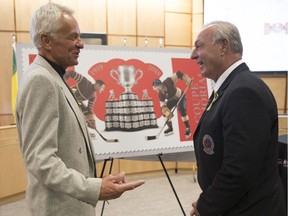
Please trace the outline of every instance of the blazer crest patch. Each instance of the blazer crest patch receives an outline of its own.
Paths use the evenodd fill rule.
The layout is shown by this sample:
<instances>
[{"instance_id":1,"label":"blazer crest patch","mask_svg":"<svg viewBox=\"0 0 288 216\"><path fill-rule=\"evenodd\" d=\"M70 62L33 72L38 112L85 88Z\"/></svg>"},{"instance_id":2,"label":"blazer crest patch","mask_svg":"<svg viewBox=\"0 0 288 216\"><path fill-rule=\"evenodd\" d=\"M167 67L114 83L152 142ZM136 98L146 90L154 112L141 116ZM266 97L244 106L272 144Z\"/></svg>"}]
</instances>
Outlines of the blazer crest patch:
<instances>
[{"instance_id":1,"label":"blazer crest patch","mask_svg":"<svg viewBox=\"0 0 288 216\"><path fill-rule=\"evenodd\" d=\"M202 140L203 148L204 152L210 155L213 155L215 153L214 150L214 142L211 136L207 134L205 135L204 135Z\"/></svg>"}]
</instances>

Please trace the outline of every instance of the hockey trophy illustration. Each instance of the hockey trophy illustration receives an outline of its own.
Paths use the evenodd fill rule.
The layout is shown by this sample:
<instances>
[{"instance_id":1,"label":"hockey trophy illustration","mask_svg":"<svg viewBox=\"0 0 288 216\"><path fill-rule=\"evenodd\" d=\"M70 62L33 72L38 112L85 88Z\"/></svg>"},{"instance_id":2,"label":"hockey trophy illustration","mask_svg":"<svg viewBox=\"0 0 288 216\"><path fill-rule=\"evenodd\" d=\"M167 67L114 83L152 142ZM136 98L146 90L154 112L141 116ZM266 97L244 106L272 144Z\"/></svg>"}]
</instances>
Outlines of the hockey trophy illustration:
<instances>
[{"instance_id":1,"label":"hockey trophy illustration","mask_svg":"<svg viewBox=\"0 0 288 216\"><path fill-rule=\"evenodd\" d=\"M113 69L110 72L110 76L115 80L116 80L118 84L123 86L125 89L125 93L133 92L131 90L131 89L133 86L137 84L138 80L140 80L141 79L143 75L143 71L141 69L135 70L134 66L120 65L119 65L117 70Z\"/></svg>"},{"instance_id":2,"label":"hockey trophy illustration","mask_svg":"<svg viewBox=\"0 0 288 216\"><path fill-rule=\"evenodd\" d=\"M132 87L136 85L143 75L143 71L139 68L136 71L134 65L119 65L116 71L115 69L110 70L110 76L120 85L125 89L119 96L118 101L113 94L114 101L110 97L106 102L105 129L107 131L119 130L124 131L135 131L142 130L148 128L154 128L158 127L157 124L156 115L153 106L153 101L148 95L147 89L143 90L144 98L139 99L137 94L132 91Z\"/></svg>"}]
</instances>

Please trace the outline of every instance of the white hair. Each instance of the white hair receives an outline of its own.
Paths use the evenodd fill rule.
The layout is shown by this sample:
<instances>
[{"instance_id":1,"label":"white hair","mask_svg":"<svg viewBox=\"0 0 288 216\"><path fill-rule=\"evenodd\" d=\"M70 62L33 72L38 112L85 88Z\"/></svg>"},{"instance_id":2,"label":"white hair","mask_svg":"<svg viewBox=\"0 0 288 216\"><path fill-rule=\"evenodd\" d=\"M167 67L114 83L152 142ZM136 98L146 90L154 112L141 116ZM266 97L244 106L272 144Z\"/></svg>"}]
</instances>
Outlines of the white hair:
<instances>
[{"instance_id":1,"label":"white hair","mask_svg":"<svg viewBox=\"0 0 288 216\"><path fill-rule=\"evenodd\" d=\"M222 21L214 21L210 23L209 23L204 26L205 27L213 26L216 30L214 33L213 38L213 42L216 43L220 41L224 38L228 40L229 41L231 45L231 49L236 53L240 53L242 56L243 50L243 46L241 40L240 34L237 28L234 24L228 22Z\"/></svg>"},{"instance_id":2,"label":"white hair","mask_svg":"<svg viewBox=\"0 0 288 216\"><path fill-rule=\"evenodd\" d=\"M74 11L64 6L62 6L58 4L53 3L49 3L42 6L37 10L34 13L31 18L30 23L30 35L31 39L38 50L41 46L41 39L40 37L42 33L44 33L48 34L53 37L56 37L58 32L62 27L62 22L61 20L63 15L66 14L70 16L73 16Z\"/></svg>"}]
</instances>

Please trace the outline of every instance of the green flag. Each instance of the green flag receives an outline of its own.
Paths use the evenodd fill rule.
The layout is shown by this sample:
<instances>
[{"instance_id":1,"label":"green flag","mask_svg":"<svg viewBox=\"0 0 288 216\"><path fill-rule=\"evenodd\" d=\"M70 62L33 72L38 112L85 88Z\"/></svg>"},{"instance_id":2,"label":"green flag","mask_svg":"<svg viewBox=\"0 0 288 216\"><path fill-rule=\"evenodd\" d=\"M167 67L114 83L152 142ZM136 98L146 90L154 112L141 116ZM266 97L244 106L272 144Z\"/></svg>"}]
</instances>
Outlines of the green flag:
<instances>
[{"instance_id":1,"label":"green flag","mask_svg":"<svg viewBox=\"0 0 288 216\"><path fill-rule=\"evenodd\" d=\"M15 111L16 101L18 90L18 79L17 68L16 55L15 44L13 44L13 59L12 76L12 92L11 90L12 96L11 106L12 108L12 113L14 116L14 120L15 118Z\"/></svg>"}]
</instances>

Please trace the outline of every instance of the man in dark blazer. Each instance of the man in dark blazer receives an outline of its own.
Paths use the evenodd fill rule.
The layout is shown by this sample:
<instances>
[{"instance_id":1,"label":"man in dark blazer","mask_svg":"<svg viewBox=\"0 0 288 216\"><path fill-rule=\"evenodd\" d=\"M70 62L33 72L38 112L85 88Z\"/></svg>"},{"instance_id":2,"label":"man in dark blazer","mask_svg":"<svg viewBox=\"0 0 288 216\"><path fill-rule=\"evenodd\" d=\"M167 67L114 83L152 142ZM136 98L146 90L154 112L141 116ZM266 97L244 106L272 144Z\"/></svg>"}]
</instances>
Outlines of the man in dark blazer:
<instances>
[{"instance_id":1,"label":"man in dark blazer","mask_svg":"<svg viewBox=\"0 0 288 216\"><path fill-rule=\"evenodd\" d=\"M38 54L35 60L24 73L18 95L16 111L19 140L23 154L28 178L28 187L26 193L27 205L31 216L95 216L95 206L99 200L107 200L117 198L124 192L142 185L144 181L127 182L124 172L114 176L110 175L103 178L96 178L95 161L91 142L83 114L72 94L62 78L68 66L77 65L80 51L83 47L77 22L73 16L71 10L54 3L48 3L36 11L32 17L30 33L32 39L38 50Z\"/></svg>"},{"instance_id":2,"label":"man in dark blazer","mask_svg":"<svg viewBox=\"0 0 288 216\"><path fill-rule=\"evenodd\" d=\"M202 76L209 78L215 81L214 91L208 103L207 108L200 120L194 135L194 144L198 170L198 180L202 191L198 200L192 203L192 210L190 215L213 216L265 216L285 216L284 192L277 168L278 146L278 117L276 103L272 93L262 80L256 77L242 60L243 48L238 30L232 23L218 21L207 24L199 34L195 43L195 48L192 53L191 58L197 61L200 67Z\"/></svg>"}]
</instances>

